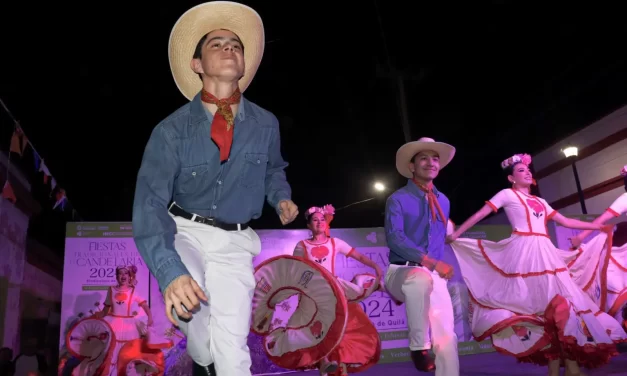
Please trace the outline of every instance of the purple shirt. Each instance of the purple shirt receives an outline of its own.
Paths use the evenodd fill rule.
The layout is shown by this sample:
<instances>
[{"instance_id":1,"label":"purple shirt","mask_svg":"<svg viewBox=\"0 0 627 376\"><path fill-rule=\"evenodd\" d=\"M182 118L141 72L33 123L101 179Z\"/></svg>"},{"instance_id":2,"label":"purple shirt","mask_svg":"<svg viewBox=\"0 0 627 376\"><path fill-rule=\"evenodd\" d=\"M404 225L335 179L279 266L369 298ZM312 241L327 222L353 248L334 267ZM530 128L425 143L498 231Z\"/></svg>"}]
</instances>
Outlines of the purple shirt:
<instances>
[{"instance_id":1,"label":"purple shirt","mask_svg":"<svg viewBox=\"0 0 627 376\"><path fill-rule=\"evenodd\" d=\"M426 194L416 186L412 180L408 180L407 185L393 193L387 200L385 214L385 231L387 243L390 250L389 259L391 263L408 261L420 263L427 254L431 259L439 260L443 257L447 226L450 210L450 203L447 197L434 187L433 189L443 213L447 218L439 218L439 213L436 222L433 221Z\"/></svg>"}]
</instances>

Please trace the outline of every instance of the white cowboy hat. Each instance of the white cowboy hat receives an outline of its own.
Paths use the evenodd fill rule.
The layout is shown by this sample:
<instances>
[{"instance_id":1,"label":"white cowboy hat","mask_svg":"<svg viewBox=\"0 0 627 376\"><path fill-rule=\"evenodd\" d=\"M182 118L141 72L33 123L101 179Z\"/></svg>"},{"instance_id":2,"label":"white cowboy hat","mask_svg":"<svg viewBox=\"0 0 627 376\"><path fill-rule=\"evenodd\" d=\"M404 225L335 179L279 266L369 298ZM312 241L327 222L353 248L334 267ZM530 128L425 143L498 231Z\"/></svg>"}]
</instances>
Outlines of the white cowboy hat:
<instances>
[{"instance_id":1,"label":"white cowboy hat","mask_svg":"<svg viewBox=\"0 0 627 376\"><path fill-rule=\"evenodd\" d=\"M258 69L264 52L265 38L263 23L258 13L250 7L238 3L225 1L214 1L198 5L190 9L181 16L174 26L170 35L168 52L171 70L176 84L184 96L190 100L202 89L202 82L196 73L191 69L190 64L196 47L201 38L211 31L219 29L225 29L237 34L244 46L244 52L245 70L244 75L239 81L240 92L244 92L251 82Z\"/></svg>"},{"instance_id":2,"label":"white cowboy hat","mask_svg":"<svg viewBox=\"0 0 627 376\"><path fill-rule=\"evenodd\" d=\"M452 146L445 143L437 142L433 139L427 137L423 137L416 141L410 142L405 144L398 149L396 156L396 168L401 175L407 178L412 178L413 174L409 167L410 162L415 155L422 151L433 151L439 154L440 162L440 169L445 167L454 157L456 149Z\"/></svg>"}]
</instances>

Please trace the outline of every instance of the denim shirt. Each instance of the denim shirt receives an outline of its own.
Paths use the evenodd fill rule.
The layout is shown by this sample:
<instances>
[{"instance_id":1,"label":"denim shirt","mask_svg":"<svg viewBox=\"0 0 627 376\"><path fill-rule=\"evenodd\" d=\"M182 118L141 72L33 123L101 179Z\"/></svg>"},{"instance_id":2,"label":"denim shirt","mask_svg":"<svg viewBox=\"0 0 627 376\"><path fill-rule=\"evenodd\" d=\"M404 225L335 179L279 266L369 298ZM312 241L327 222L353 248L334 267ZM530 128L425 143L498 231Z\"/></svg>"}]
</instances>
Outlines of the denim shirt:
<instances>
[{"instance_id":1,"label":"denim shirt","mask_svg":"<svg viewBox=\"0 0 627 376\"><path fill-rule=\"evenodd\" d=\"M425 255L436 260L441 260L444 251L447 225L450 211L450 203L447 196L433 188L443 213L446 217L442 223L439 214L434 224L425 193L417 187L413 181L409 180L406 186L393 193L387 200L385 214L385 231L387 243L390 250L389 259L391 263L408 261L421 263Z\"/></svg>"},{"instance_id":2,"label":"denim shirt","mask_svg":"<svg viewBox=\"0 0 627 376\"><path fill-rule=\"evenodd\" d=\"M284 171L288 164L283 160L280 149L280 138L278 120L273 114L242 98L235 119L233 141L229 160L220 164L219 150L211 138L210 134L213 115L203 107L199 93L193 100L176 111L155 127L147 143L138 175L133 210L133 235L139 252L163 291L177 277L189 273L174 247L176 224L167 211L169 203L173 200L186 211L232 224L245 223L261 216L265 196L270 205L279 213L279 201L291 199L291 190Z\"/></svg>"}]
</instances>

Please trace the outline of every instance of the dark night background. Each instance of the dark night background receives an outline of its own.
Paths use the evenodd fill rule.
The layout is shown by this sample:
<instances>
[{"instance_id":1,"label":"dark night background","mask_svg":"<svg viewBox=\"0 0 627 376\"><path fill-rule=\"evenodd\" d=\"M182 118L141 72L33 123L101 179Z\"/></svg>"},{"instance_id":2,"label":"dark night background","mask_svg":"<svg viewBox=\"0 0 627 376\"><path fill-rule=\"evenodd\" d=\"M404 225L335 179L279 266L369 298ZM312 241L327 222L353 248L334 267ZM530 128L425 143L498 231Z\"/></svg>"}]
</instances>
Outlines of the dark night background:
<instances>
[{"instance_id":1,"label":"dark night background","mask_svg":"<svg viewBox=\"0 0 627 376\"><path fill-rule=\"evenodd\" d=\"M406 183L393 166L396 151L404 142L396 76L403 75L412 140L427 136L457 146L457 156L435 182L452 202L451 218L459 224L480 207L484 201L506 185L498 164L504 159L518 152L536 153L627 103L627 63L624 51L624 21L612 22L606 18L616 12L606 9L602 20L581 12L580 17L538 9L524 9L507 1L478 2L471 7L451 5L429 9L417 2L367 0L358 2L319 1L310 3L263 1L243 1L260 12L266 28L266 48L260 71L244 96L276 114L281 123L283 157L291 164L286 171L301 213L312 205L333 204L336 208L373 196L372 183L376 180L386 183L389 193ZM187 101L177 89L168 68L167 51L168 36L177 18L200 1L101 3L29 2L4 4L0 17L2 37L0 96L15 116L61 186L66 189L70 204L65 212L51 211L53 201L28 157L17 163L32 177L33 189L47 210L31 221L31 234L62 252L66 220L72 220L72 207L84 221L130 221L135 180L146 141L155 125ZM333 227L382 226L383 197L338 212ZM0 108L0 147L6 152L13 128L10 118ZM254 228L282 228L277 216L268 206L263 217L252 224ZM301 217L288 228L303 228Z\"/></svg>"}]
</instances>

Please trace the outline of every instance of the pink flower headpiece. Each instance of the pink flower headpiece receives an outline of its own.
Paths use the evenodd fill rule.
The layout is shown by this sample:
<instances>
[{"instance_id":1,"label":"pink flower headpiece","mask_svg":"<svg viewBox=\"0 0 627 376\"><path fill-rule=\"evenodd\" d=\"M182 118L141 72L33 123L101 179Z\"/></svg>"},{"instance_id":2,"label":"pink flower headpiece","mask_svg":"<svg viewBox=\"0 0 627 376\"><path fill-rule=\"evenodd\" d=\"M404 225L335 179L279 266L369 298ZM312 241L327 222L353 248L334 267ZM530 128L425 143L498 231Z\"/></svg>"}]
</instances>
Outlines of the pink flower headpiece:
<instances>
[{"instance_id":1,"label":"pink flower headpiece","mask_svg":"<svg viewBox=\"0 0 627 376\"><path fill-rule=\"evenodd\" d=\"M333 206L329 204L322 207L315 207L315 206L308 209L305 214L305 217L308 218L315 213L320 213L324 215L329 215L334 216L335 212L335 210Z\"/></svg>"},{"instance_id":2,"label":"pink flower headpiece","mask_svg":"<svg viewBox=\"0 0 627 376\"><path fill-rule=\"evenodd\" d=\"M137 268L135 265L130 265L128 266L118 266L116 267L116 271L119 271L125 269L129 271L130 273L135 274L136 274L138 269Z\"/></svg>"},{"instance_id":3,"label":"pink flower headpiece","mask_svg":"<svg viewBox=\"0 0 627 376\"><path fill-rule=\"evenodd\" d=\"M528 154L515 154L515 155L505 160L501 163L501 169L505 169L518 163L522 163L528 166L531 164L532 160L531 156Z\"/></svg>"},{"instance_id":4,"label":"pink flower headpiece","mask_svg":"<svg viewBox=\"0 0 627 376\"><path fill-rule=\"evenodd\" d=\"M621 176L627 176L627 165L623 166L623 167L620 172Z\"/></svg>"}]
</instances>

